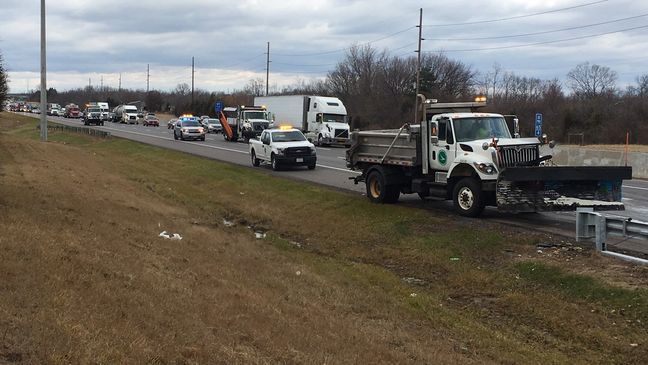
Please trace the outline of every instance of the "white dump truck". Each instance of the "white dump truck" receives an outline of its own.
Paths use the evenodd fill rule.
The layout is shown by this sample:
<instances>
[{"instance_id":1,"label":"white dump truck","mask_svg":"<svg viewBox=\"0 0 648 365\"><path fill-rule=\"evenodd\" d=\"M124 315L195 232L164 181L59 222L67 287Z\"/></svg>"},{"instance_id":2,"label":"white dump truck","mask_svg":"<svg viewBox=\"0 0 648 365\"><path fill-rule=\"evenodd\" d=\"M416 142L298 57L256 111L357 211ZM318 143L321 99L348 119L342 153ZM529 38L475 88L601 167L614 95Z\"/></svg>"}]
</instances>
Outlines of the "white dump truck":
<instances>
[{"instance_id":1,"label":"white dump truck","mask_svg":"<svg viewBox=\"0 0 648 365\"><path fill-rule=\"evenodd\" d=\"M405 124L400 129L388 130L354 131L351 135L352 145L346 152L347 167L362 171L361 175L354 177L355 183L365 182L367 198L376 203L395 203L401 193L416 193L422 198L433 196L453 200L455 210L461 215L473 217L479 216L486 205L496 206L502 212L525 212L574 210L578 207L591 207L597 210L623 210L621 185L624 179L631 179L632 167L554 166L550 163L551 155L540 156L540 147L547 138L520 138L517 118L512 119L515 131L511 132L503 115L477 112L486 102L437 103L423 97L422 109L423 121L417 124Z\"/></svg>"},{"instance_id":2,"label":"white dump truck","mask_svg":"<svg viewBox=\"0 0 648 365\"><path fill-rule=\"evenodd\" d=\"M346 108L340 99L334 97L297 95L277 96L255 97L255 105L264 105L273 116L275 125L289 125L300 130L312 141L318 145L339 144L349 145L349 126Z\"/></svg>"},{"instance_id":3,"label":"white dump truck","mask_svg":"<svg viewBox=\"0 0 648 365\"><path fill-rule=\"evenodd\" d=\"M237 141L242 137L246 143L251 139L258 137L265 129L269 128L270 122L268 112L264 106L248 106L243 105L236 107L225 107L220 113L219 118L223 131L223 136L226 141Z\"/></svg>"}]
</instances>

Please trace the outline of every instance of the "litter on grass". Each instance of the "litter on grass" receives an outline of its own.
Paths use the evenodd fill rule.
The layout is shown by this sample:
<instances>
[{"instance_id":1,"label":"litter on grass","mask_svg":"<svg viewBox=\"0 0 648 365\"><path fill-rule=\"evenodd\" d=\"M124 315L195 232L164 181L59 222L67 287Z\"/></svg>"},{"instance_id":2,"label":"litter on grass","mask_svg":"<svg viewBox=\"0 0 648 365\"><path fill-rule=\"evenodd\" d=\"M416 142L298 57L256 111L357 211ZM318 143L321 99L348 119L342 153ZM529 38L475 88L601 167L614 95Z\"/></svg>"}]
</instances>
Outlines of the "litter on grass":
<instances>
[{"instance_id":1,"label":"litter on grass","mask_svg":"<svg viewBox=\"0 0 648 365\"><path fill-rule=\"evenodd\" d=\"M225 219L223 219L223 224L227 227L231 227L235 225L235 223L231 221L229 221Z\"/></svg>"},{"instance_id":2,"label":"litter on grass","mask_svg":"<svg viewBox=\"0 0 648 365\"><path fill-rule=\"evenodd\" d=\"M182 236L177 233L170 234L165 231L162 231L159 235L159 237L172 240L182 240Z\"/></svg>"}]
</instances>

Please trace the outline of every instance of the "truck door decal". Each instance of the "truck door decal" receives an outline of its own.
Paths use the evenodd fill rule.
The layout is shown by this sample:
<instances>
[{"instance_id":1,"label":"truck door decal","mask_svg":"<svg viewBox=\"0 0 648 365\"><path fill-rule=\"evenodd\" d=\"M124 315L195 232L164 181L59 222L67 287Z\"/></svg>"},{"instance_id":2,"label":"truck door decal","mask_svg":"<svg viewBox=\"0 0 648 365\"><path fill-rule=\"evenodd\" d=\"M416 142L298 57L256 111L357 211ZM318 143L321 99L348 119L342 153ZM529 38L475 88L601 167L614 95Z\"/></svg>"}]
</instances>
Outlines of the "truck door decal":
<instances>
[{"instance_id":1,"label":"truck door decal","mask_svg":"<svg viewBox=\"0 0 648 365\"><path fill-rule=\"evenodd\" d=\"M447 162L447 155L445 151L446 150L440 150L438 154L438 160L441 165L445 166Z\"/></svg>"}]
</instances>

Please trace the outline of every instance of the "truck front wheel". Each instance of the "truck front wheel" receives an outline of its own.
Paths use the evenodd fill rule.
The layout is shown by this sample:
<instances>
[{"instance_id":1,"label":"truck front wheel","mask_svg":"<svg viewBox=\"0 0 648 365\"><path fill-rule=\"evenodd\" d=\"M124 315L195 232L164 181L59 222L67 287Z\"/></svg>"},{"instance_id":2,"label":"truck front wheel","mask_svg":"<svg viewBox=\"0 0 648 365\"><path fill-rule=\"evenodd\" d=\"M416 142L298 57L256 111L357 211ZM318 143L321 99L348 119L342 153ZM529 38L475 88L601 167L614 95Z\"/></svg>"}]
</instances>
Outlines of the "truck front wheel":
<instances>
[{"instance_id":1,"label":"truck front wheel","mask_svg":"<svg viewBox=\"0 0 648 365\"><path fill-rule=\"evenodd\" d=\"M251 161L253 166L258 167L260 164L260 160L257 158L255 153L253 149L251 152Z\"/></svg>"},{"instance_id":2,"label":"truck front wheel","mask_svg":"<svg viewBox=\"0 0 648 365\"><path fill-rule=\"evenodd\" d=\"M274 171L278 171L280 168L279 164L278 163L277 159L276 159L274 154L272 154L271 157L271 166Z\"/></svg>"},{"instance_id":3,"label":"truck front wheel","mask_svg":"<svg viewBox=\"0 0 648 365\"><path fill-rule=\"evenodd\" d=\"M372 170L369 174L366 180L366 193L372 203L386 203L388 204L397 202L400 194L400 190L397 186L391 185L387 185L386 178L382 172L378 170Z\"/></svg>"},{"instance_id":4,"label":"truck front wheel","mask_svg":"<svg viewBox=\"0 0 648 365\"><path fill-rule=\"evenodd\" d=\"M482 212L485 206L485 202L480 182L474 178L467 177L458 181L453 190L453 202L455 210L462 216L473 217L479 216Z\"/></svg>"}]
</instances>

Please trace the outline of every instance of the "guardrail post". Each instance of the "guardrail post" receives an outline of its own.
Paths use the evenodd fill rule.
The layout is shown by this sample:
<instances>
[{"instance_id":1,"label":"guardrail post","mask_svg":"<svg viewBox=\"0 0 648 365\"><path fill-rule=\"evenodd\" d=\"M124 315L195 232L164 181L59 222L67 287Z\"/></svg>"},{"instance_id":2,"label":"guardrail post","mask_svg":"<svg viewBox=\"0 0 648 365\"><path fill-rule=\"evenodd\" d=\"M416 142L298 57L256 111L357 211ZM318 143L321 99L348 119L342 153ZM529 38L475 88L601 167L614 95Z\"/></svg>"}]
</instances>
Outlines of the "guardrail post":
<instances>
[{"instance_id":1,"label":"guardrail post","mask_svg":"<svg viewBox=\"0 0 648 365\"><path fill-rule=\"evenodd\" d=\"M606 245L607 232L606 225L606 218L603 216L597 214L595 218L596 242L595 240L596 246L596 250L600 252L607 250Z\"/></svg>"}]
</instances>

